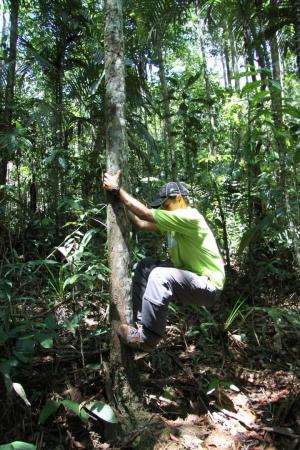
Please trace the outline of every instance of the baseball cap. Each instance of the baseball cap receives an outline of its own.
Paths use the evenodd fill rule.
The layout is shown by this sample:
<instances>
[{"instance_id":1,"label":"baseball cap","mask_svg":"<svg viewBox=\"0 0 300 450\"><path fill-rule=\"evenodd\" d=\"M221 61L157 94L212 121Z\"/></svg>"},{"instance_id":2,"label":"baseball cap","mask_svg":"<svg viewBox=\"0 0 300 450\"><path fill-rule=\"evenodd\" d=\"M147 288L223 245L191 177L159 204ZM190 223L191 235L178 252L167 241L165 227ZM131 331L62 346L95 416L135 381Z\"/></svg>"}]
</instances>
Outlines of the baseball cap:
<instances>
[{"instance_id":1,"label":"baseball cap","mask_svg":"<svg viewBox=\"0 0 300 450\"><path fill-rule=\"evenodd\" d=\"M168 198L174 198L178 195L187 196L189 196L189 192L185 185L179 182L175 182L171 181L173 182L169 182L161 187L156 198L149 204L153 208L157 208L161 206L164 201Z\"/></svg>"}]
</instances>

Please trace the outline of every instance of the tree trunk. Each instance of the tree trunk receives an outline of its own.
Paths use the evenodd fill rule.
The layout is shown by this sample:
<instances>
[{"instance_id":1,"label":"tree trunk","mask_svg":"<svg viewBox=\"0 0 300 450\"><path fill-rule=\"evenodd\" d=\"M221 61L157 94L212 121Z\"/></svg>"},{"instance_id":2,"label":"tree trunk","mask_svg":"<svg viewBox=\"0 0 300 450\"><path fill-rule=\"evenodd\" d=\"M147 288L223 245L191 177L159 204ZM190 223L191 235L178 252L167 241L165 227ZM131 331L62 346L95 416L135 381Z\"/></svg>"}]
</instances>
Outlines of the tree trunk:
<instances>
[{"instance_id":1,"label":"tree trunk","mask_svg":"<svg viewBox=\"0 0 300 450\"><path fill-rule=\"evenodd\" d=\"M249 28L249 23L252 19L249 19L249 15L247 10L248 4L244 1L246 0L240 0L239 4L240 10L240 14L242 19L242 23L244 43L245 48L246 60L248 67L251 71L255 71L255 63L252 44L251 38L251 34ZM252 81L256 81L256 76L254 73L251 75Z\"/></svg>"},{"instance_id":2,"label":"tree trunk","mask_svg":"<svg viewBox=\"0 0 300 450\"><path fill-rule=\"evenodd\" d=\"M214 112L211 103L211 85L209 75L207 68L207 61L206 57L205 48L202 35L201 24L199 24L199 30L198 34L201 51L202 55L204 70L204 75L206 90L206 96L208 101L209 107L210 130L209 133L209 146L210 152L213 156L216 151L216 141L215 137L216 133L216 128ZM226 218L222 204L218 186L217 182L214 177L211 170L210 175L215 192L219 208L220 216L222 224L223 236L223 240L226 256L226 264L229 271L231 266L230 258Z\"/></svg>"},{"instance_id":3,"label":"tree trunk","mask_svg":"<svg viewBox=\"0 0 300 450\"><path fill-rule=\"evenodd\" d=\"M7 73L5 93L5 100L3 113L0 124L0 134L6 135L4 134L11 132L12 124L12 118L14 97L16 66L16 56L17 50L18 28L19 1L17 0L11 0L10 5L10 40L8 56L6 61L7 67ZM7 148L2 147L0 157L0 187L6 185L7 177L7 167L10 156ZM0 188L0 205L4 208L5 197L4 190Z\"/></svg>"},{"instance_id":4,"label":"tree trunk","mask_svg":"<svg viewBox=\"0 0 300 450\"><path fill-rule=\"evenodd\" d=\"M223 49L221 49L221 60L223 76L224 84L225 89L228 89L229 87L228 74L227 76L226 64L225 55Z\"/></svg>"},{"instance_id":5,"label":"tree trunk","mask_svg":"<svg viewBox=\"0 0 300 450\"><path fill-rule=\"evenodd\" d=\"M58 235L62 225L64 222L64 215L63 211L59 211L59 201L64 197L64 183L63 170L59 162L59 158L64 156L62 153L64 140L63 127L63 94L64 72L66 45L66 34L64 28L57 28L57 36L55 44L56 48L56 53L54 62L55 70L55 75L52 80L52 94L55 107L53 114L52 133L52 141L53 151L58 152L53 159L50 170L50 190L49 208L53 214L55 220L56 234Z\"/></svg>"},{"instance_id":6,"label":"tree trunk","mask_svg":"<svg viewBox=\"0 0 300 450\"><path fill-rule=\"evenodd\" d=\"M165 73L165 68L162 50L162 44L159 38L157 46L157 51L160 83L163 105L164 127L164 145L165 153L164 151L165 163L164 165L165 169L165 176L167 180L171 174L172 179L176 181L176 167L174 139L172 135L172 126L170 110L170 106L168 90L166 78Z\"/></svg>"},{"instance_id":7,"label":"tree trunk","mask_svg":"<svg viewBox=\"0 0 300 450\"><path fill-rule=\"evenodd\" d=\"M232 76L232 72L230 64L230 52L229 48L228 39L227 35L228 35L227 31L224 30L223 35L223 47L225 62L226 69L227 81L229 87L232 87L231 82Z\"/></svg>"},{"instance_id":8,"label":"tree trunk","mask_svg":"<svg viewBox=\"0 0 300 450\"><path fill-rule=\"evenodd\" d=\"M231 29L229 33L230 39L231 57L233 74L236 75L239 73L237 63L237 58L236 47L234 37ZM240 91L240 82L239 78L234 78L235 88L236 91Z\"/></svg>"},{"instance_id":9,"label":"tree trunk","mask_svg":"<svg viewBox=\"0 0 300 450\"><path fill-rule=\"evenodd\" d=\"M291 0L292 5L294 22L295 28L295 50L297 62L297 70L299 79L300 77L300 0Z\"/></svg>"},{"instance_id":10,"label":"tree trunk","mask_svg":"<svg viewBox=\"0 0 300 450\"><path fill-rule=\"evenodd\" d=\"M284 201L287 214L288 228L290 237L293 243L294 255L299 270L300 268L300 245L298 235L298 230L293 216L293 212L289 195L289 188L287 184L289 178L286 165L286 144L284 136L284 127L282 105L282 78L280 60L280 55L278 45L277 36L276 34L270 39L270 44L272 61L273 79L281 87L281 91L277 87L271 89L271 106L275 129L275 137L279 158L280 166L279 183L284 197ZM270 3L276 6L276 0Z\"/></svg>"},{"instance_id":11,"label":"tree trunk","mask_svg":"<svg viewBox=\"0 0 300 450\"><path fill-rule=\"evenodd\" d=\"M123 418L127 417L127 424L135 420L137 409L134 391L138 388L137 371L135 367L132 352L125 347L121 345L116 333L116 329L119 323L132 323L132 308L130 291L131 285L129 273L130 258L129 251L129 235L130 225L124 208L110 193L107 214L108 245L109 265L111 271L110 284L111 303L110 307L112 331L110 362L110 380L108 384L108 396L110 401L114 401ZM122 0L105 0L105 71L106 93L105 97L106 107L106 132L107 166L108 172L114 174L121 168L123 172L123 183L126 179L127 159L127 145L125 121L125 96L124 55L122 9ZM113 429L112 434L117 431Z\"/></svg>"},{"instance_id":12,"label":"tree trunk","mask_svg":"<svg viewBox=\"0 0 300 450\"><path fill-rule=\"evenodd\" d=\"M214 178L213 180L213 184L215 189L215 193L219 209L221 220L222 225L223 243L225 255L226 263L226 268L229 272L231 270L231 266L230 253L228 237L227 229L227 225L226 214L223 207L223 203L220 194L219 187L216 180Z\"/></svg>"}]
</instances>

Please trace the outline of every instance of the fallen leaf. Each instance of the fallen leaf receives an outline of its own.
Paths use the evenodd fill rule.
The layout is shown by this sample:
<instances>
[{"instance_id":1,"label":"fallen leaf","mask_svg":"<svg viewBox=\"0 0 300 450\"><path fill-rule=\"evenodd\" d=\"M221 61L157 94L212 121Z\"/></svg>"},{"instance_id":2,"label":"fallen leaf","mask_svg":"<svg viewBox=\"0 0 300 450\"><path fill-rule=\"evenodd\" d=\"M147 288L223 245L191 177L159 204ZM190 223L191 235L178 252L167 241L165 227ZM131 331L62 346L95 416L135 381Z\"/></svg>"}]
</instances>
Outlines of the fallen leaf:
<instances>
[{"instance_id":1,"label":"fallen leaf","mask_svg":"<svg viewBox=\"0 0 300 450\"><path fill-rule=\"evenodd\" d=\"M231 450L235 444L234 440L230 434L222 431L216 430L215 430L205 439L204 444L205 448L212 449L227 450Z\"/></svg>"}]
</instances>

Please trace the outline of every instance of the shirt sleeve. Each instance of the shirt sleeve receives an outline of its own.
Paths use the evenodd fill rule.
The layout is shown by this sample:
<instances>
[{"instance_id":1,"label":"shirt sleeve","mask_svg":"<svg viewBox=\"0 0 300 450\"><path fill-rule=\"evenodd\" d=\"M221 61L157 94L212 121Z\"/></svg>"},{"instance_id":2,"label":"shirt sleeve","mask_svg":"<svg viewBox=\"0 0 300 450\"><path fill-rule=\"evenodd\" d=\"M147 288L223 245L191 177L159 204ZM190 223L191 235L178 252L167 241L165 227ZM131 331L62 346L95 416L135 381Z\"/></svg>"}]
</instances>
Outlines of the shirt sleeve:
<instances>
[{"instance_id":1,"label":"shirt sleeve","mask_svg":"<svg viewBox=\"0 0 300 450\"><path fill-rule=\"evenodd\" d=\"M195 232L202 234L203 236L207 234L204 228L199 228L199 221L197 218L189 217L186 213L186 211L181 209L173 211L168 211L155 209L153 212L154 221L158 228L162 233L169 232L176 232L187 236L191 236L195 235Z\"/></svg>"}]
</instances>

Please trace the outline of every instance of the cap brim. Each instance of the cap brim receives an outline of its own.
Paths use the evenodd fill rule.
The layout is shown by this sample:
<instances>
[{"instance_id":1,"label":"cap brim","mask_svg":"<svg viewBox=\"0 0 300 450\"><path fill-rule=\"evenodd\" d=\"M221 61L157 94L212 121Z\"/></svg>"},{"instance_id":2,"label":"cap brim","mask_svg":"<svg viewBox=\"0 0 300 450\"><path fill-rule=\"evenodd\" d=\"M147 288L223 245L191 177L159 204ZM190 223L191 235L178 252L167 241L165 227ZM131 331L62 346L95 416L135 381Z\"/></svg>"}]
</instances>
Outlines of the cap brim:
<instances>
[{"instance_id":1,"label":"cap brim","mask_svg":"<svg viewBox=\"0 0 300 450\"><path fill-rule=\"evenodd\" d=\"M150 203L150 205L152 208L156 208L160 207L163 203L165 199L166 198L158 198L154 200Z\"/></svg>"}]
</instances>

